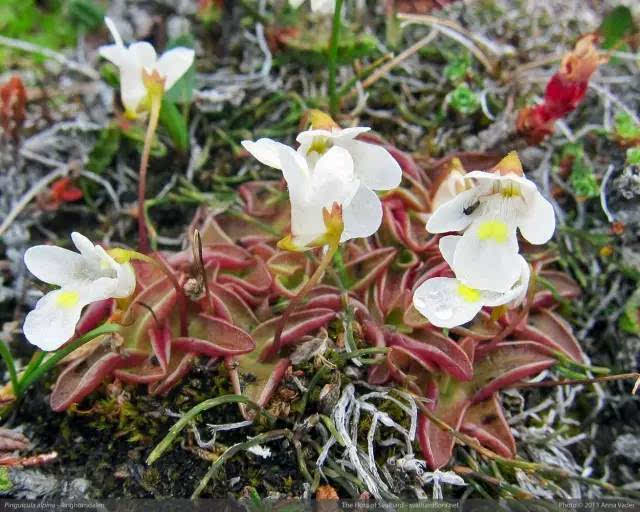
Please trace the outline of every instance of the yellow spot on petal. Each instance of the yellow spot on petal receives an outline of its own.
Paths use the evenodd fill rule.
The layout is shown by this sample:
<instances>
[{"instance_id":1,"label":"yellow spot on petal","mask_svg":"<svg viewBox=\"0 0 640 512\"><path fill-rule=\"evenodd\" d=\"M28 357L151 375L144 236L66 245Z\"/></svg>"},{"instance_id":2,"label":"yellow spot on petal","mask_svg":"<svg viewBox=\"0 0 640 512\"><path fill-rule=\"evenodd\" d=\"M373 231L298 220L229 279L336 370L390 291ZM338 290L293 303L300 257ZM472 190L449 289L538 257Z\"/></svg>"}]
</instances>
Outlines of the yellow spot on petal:
<instances>
[{"instance_id":1,"label":"yellow spot on petal","mask_svg":"<svg viewBox=\"0 0 640 512\"><path fill-rule=\"evenodd\" d=\"M464 300L468 302L475 302L479 301L481 296L480 292L476 289L472 288L460 283L458 286L457 291L458 295Z\"/></svg>"},{"instance_id":2,"label":"yellow spot on petal","mask_svg":"<svg viewBox=\"0 0 640 512\"><path fill-rule=\"evenodd\" d=\"M508 238L508 226L504 221L498 220L489 220L480 224L477 230L477 235L480 240L492 240L498 243L505 243Z\"/></svg>"},{"instance_id":3,"label":"yellow spot on petal","mask_svg":"<svg viewBox=\"0 0 640 512\"><path fill-rule=\"evenodd\" d=\"M77 305L79 301L79 296L78 292L72 291L64 291L59 294L56 300L57 305L63 308L71 308Z\"/></svg>"}]
</instances>

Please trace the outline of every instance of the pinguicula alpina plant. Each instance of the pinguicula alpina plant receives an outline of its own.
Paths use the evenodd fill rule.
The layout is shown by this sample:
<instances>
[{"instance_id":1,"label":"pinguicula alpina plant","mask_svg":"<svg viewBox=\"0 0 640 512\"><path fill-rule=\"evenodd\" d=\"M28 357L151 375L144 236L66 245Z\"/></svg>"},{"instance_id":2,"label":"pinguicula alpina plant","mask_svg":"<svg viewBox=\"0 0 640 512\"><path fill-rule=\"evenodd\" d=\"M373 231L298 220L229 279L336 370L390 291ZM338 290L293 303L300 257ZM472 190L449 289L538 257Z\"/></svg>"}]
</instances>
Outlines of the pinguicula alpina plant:
<instances>
[{"instance_id":1,"label":"pinguicula alpina plant","mask_svg":"<svg viewBox=\"0 0 640 512\"><path fill-rule=\"evenodd\" d=\"M259 144L276 152L260 154L260 159L282 169L284 181L247 182L237 189L243 209L202 216L194 225L191 248L176 252L157 252L146 255L123 249L104 250L83 239L80 248L101 258L77 265L80 280L104 280L104 293L86 308L77 324L66 318L64 333L49 337L46 331L28 337L47 349L67 342L47 360L63 367L49 399L54 410L61 411L82 400L108 380L147 385L151 394L165 394L182 380L199 357L224 362L234 392L245 397L240 410L249 420L258 406L286 415L288 410L270 402L291 365L290 355L296 346L322 333L345 331L347 350L374 354L368 375L371 384L396 384L429 400L421 413L417 437L428 465L436 469L448 463L455 438L438 424L439 420L473 438L501 457L514 457L516 448L500 406L497 392L554 365L581 367L584 357L566 322L553 312L557 298L574 299L580 290L566 275L546 268L554 262L549 253L528 253L529 265L518 255L520 272L507 292L473 290L454 278L455 254L463 237L430 235L423 226L433 216L432 202L438 193L426 172L410 157L371 134L361 133L354 141L368 144L361 148L378 155L383 148L395 160L385 170L393 176L400 167L403 181L371 202L382 209L381 224L352 237L341 239L348 224L344 215L360 187L353 184L366 169L358 169L357 158L339 144L324 146L319 158L309 154L314 141L296 151L273 142ZM453 311L450 330L442 332L437 316L423 315L413 306L415 293L434 280L438 292L456 294L464 285L462 297L447 304ZM341 186L344 179L355 189L350 191L313 187L315 173L326 173ZM314 206L313 221L300 223L301 232L295 231L296 216ZM331 272L326 254L340 245L340 263ZM328 156L346 176L335 176L323 161ZM396 177L369 176L372 183L392 185ZM537 276L554 286L554 294L537 286ZM67 258L84 258L63 249L48 248ZM313 201L298 197L307 193L325 193ZM40 278L65 286L59 279L51 280L30 264ZM30 384L42 375L43 370L25 380ZM155 451L149 462L155 461L162 451ZM69 326L76 328L66 341ZM81 298L85 304L98 297ZM292 170L305 174L292 177ZM284 192L286 184L291 201Z\"/></svg>"},{"instance_id":2,"label":"pinguicula alpina plant","mask_svg":"<svg viewBox=\"0 0 640 512\"><path fill-rule=\"evenodd\" d=\"M104 18L114 40L115 44L100 47L100 55L118 67L120 79L120 93L126 116L135 120L142 112L149 112L148 126L145 137L139 172L138 197L138 226L139 246L142 252L149 252L149 238L144 203L146 192L146 180L149 157L160 114L163 96L188 70L192 66L195 54L193 49L182 47L177 47L167 51L159 57L152 45L146 42L135 42L126 47L112 19Z\"/></svg>"}]
</instances>

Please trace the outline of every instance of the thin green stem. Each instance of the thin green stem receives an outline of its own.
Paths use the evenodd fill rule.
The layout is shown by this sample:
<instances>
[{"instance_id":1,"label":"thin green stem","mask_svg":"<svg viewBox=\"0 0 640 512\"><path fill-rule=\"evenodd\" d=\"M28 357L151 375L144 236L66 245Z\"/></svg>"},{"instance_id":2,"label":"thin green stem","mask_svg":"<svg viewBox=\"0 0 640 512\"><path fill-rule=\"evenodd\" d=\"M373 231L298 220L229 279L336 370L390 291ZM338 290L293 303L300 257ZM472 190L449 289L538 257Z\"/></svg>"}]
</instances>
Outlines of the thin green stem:
<instances>
[{"instance_id":1,"label":"thin green stem","mask_svg":"<svg viewBox=\"0 0 640 512\"><path fill-rule=\"evenodd\" d=\"M81 346L101 335L117 332L121 329L121 325L106 323L92 330L80 337L72 341L54 353L37 367L29 374L25 375L18 384L19 395L22 395L30 386L36 382L59 363L63 359L69 354Z\"/></svg>"},{"instance_id":2,"label":"thin green stem","mask_svg":"<svg viewBox=\"0 0 640 512\"><path fill-rule=\"evenodd\" d=\"M339 104L339 96L336 90L336 83L337 63L338 51L341 23L341 15L343 0L336 0L332 26L332 30L329 49L328 67L329 71L328 91L329 95L329 104L331 116L334 117L338 114Z\"/></svg>"},{"instance_id":3,"label":"thin green stem","mask_svg":"<svg viewBox=\"0 0 640 512\"><path fill-rule=\"evenodd\" d=\"M19 388L17 375L15 367L15 363L9 349L4 341L0 340L0 355L4 361L6 365L9 372L14 396L18 397Z\"/></svg>"},{"instance_id":4,"label":"thin green stem","mask_svg":"<svg viewBox=\"0 0 640 512\"><path fill-rule=\"evenodd\" d=\"M150 248L148 229L146 218L145 203L147 171L151 147L158 123L162 100L162 94L152 94L151 98L150 115L144 142L143 152L140 165L139 173L138 196L138 224L139 246L141 252L145 253L149 252Z\"/></svg>"},{"instance_id":5,"label":"thin green stem","mask_svg":"<svg viewBox=\"0 0 640 512\"><path fill-rule=\"evenodd\" d=\"M274 418L257 404L245 397L240 395L226 395L206 400L198 404L184 414L170 429L166 436L160 441L149 455L146 462L149 465L153 464L171 445L179 433L193 420L200 414L205 411L223 404L232 403L239 403L244 404L273 420Z\"/></svg>"}]
</instances>

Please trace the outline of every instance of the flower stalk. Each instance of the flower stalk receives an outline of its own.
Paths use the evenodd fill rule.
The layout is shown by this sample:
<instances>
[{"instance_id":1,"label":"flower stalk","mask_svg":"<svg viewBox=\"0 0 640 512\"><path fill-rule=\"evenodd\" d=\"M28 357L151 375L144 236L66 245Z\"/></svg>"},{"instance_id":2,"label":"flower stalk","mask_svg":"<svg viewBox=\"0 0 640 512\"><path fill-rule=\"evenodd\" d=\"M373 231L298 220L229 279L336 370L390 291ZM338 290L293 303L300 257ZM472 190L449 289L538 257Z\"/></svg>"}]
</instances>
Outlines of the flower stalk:
<instances>
[{"instance_id":1,"label":"flower stalk","mask_svg":"<svg viewBox=\"0 0 640 512\"><path fill-rule=\"evenodd\" d=\"M139 172L138 195L138 224L139 248L141 252L146 253L150 252L150 247L145 203L147 171L151 147L157 129L162 100L162 87L158 90L150 91L150 115L145 137Z\"/></svg>"}]
</instances>

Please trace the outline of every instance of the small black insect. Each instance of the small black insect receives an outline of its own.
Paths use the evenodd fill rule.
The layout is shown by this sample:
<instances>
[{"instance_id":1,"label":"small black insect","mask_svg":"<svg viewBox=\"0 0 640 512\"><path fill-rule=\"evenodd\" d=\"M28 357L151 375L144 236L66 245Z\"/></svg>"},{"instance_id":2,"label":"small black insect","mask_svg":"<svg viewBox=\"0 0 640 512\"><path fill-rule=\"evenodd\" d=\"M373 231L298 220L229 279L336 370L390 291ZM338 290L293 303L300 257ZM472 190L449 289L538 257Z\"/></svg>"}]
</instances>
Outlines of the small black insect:
<instances>
[{"instance_id":1,"label":"small black insect","mask_svg":"<svg viewBox=\"0 0 640 512\"><path fill-rule=\"evenodd\" d=\"M464 214L466 215L470 215L476 210L480 203L478 202L480 201L476 201L476 202L467 207L463 209Z\"/></svg>"}]
</instances>

